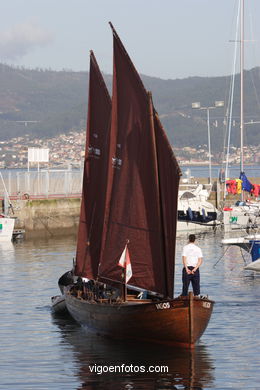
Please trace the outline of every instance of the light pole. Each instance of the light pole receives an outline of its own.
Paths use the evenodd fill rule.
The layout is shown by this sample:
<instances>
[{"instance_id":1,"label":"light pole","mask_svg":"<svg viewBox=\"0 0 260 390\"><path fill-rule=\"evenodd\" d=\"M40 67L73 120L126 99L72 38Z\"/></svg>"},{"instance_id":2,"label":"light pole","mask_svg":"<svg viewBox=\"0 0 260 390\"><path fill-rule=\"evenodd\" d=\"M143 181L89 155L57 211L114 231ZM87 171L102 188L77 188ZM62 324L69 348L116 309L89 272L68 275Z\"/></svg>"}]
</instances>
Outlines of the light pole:
<instances>
[{"instance_id":1,"label":"light pole","mask_svg":"<svg viewBox=\"0 0 260 390\"><path fill-rule=\"evenodd\" d=\"M209 163L209 183L211 186L212 182L212 178L211 159L211 146L210 127L210 122L209 113L211 109L219 108L224 106L224 101L215 101L215 105L213 106L201 107L201 106L200 102L196 102L192 103L192 109L208 110L207 111L207 122L208 140L208 145Z\"/></svg>"}]
</instances>

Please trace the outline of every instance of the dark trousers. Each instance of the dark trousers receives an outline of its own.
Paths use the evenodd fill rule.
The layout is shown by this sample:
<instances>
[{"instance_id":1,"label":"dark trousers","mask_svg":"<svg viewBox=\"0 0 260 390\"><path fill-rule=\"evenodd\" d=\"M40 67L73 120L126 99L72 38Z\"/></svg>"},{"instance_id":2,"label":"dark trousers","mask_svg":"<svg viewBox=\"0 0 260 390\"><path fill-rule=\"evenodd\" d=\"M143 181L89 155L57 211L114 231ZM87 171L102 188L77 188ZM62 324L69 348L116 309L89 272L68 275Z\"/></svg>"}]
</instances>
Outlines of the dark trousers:
<instances>
[{"instance_id":1,"label":"dark trousers","mask_svg":"<svg viewBox=\"0 0 260 390\"><path fill-rule=\"evenodd\" d=\"M182 291L182 296L187 296L190 283L191 281L194 295L199 295L200 293L200 276L199 269L196 270L194 274L189 274L187 273L185 268L183 268L182 275L183 288ZM196 267L188 267L189 270L192 270Z\"/></svg>"}]
</instances>

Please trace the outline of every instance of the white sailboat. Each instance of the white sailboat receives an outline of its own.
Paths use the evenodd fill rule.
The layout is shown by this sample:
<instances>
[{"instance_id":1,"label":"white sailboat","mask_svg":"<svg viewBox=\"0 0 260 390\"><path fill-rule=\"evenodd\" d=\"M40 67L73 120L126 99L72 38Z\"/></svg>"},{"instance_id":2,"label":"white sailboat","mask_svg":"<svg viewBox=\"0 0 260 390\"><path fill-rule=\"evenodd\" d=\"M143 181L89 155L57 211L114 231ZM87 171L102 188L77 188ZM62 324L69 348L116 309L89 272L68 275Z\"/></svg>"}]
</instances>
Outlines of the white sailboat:
<instances>
[{"instance_id":1,"label":"white sailboat","mask_svg":"<svg viewBox=\"0 0 260 390\"><path fill-rule=\"evenodd\" d=\"M2 173L0 171L0 175L3 186L4 192L3 209L3 213L0 214L0 242L2 242L11 241L13 236L14 226L15 222L15 218L14 218L9 215L10 205L11 205L8 193L2 176Z\"/></svg>"},{"instance_id":2,"label":"white sailboat","mask_svg":"<svg viewBox=\"0 0 260 390\"><path fill-rule=\"evenodd\" d=\"M250 270L260 272L260 234L258 234L260 222L260 202L251 202L243 200L243 190L241 196L241 201L238 201L235 207L227 207L223 212L223 219L225 232L244 229L248 232L253 228L256 232L253 234L248 234L245 236L227 238L222 240L222 245L235 246L240 247L251 255L251 261L243 268L246 270ZM240 71L241 93L241 110L240 117L241 125L240 123L241 131L241 153L240 157L241 169L241 173L244 173L243 139L244 133L244 80L243 76L244 62L244 0L240 0Z\"/></svg>"}]
</instances>

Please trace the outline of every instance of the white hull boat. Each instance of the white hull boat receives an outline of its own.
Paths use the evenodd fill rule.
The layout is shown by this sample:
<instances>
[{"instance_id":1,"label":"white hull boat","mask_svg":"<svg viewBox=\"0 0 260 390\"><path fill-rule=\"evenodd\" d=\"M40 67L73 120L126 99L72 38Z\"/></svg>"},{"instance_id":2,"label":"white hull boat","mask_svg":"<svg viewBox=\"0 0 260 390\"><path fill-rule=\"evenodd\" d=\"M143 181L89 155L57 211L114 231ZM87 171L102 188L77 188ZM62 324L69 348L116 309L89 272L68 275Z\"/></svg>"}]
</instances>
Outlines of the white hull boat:
<instances>
[{"instance_id":1,"label":"white hull boat","mask_svg":"<svg viewBox=\"0 0 260 390\"><path fill-rule=\"evenodd\" d=\"M3 216L1 217L0 218L0 242L2 242L11 241L13 236L14 226L15 220L16 219Z\"/></svg>"},{"instance_id":2,"label":"white hull boat","mask_svg":"<svg viewBox=\"0 0 260 390\"><path fill-rule=\"evenodd\" d=\"M178 198L178 211L177 232L193 231L194 232L207 231L216 228L216 226L220 225L220 221L218 219L219 213L215 206L208 201L209 193L207 190L203 189L203 187L200 183L196 189L192 190L179 191Z\"/></svg>"},{"instance_id":3,"label":"white hull boat","mask_svg":"<svg viewBox=\"0 0 260 390\"><path fill-rule=\"evenodd\" d=\"M256 272L260 272L260 259L257 260L250 263L243 268L246 270L251 270Z\"/></svg>"},{"instance_id":4,"label":"white hull boat","mask_svg":"<svg viewBox=\"0 0 260 390\"><path fill-rule=\"evenodd\" d=\"M225 232L229 232L237 230L249 230L257 228L260 224L260 204L256 203L238 202L240 204L230 207L224 208L223 213L223 223Z\"/></svg>"},{"instance_id":5,"label":"white hull boat","mask_svg":"<svg viewBox=\"0 0 260 390\"><path fill-rule=\"evenodd\" d=\"M177 233L184 232L200 232L209 231L217 228L220 224L220 222L216 220L217 221L214 221L206 223L198 223L190 221L179 221L178 219L177 226Z\"/></svg>"}]
</instances>

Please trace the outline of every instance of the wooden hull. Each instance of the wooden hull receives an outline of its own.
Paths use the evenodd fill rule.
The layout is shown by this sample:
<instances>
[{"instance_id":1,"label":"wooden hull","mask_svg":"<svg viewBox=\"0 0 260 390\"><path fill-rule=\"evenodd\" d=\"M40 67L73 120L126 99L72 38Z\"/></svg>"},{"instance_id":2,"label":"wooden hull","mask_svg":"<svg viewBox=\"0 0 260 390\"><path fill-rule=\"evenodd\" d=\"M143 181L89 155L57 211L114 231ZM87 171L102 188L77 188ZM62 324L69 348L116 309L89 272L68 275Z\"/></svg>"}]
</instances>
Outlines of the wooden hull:
<instances>
[{"instance_id":1,"label":"wooden hull","mask_svg":"<svg viewBox=\"0 0 260 390\"><path fill-rule=\"evenodd\" d=\"M74 319L82 325L87 327L98 333L119 339L132 339L171 345L176 345L189 347L193 347L197 340L201 337L207 326L212 312L214 302L207 299L194 298L192 294L187 298L180 298L158 302L150 302L139 300L139 302L131 301L120 304L113 304L97 302L92 303L86 300L78 298L72 295L67 291L65 294L67 308Z\"/></svg>"}]
</instances>

